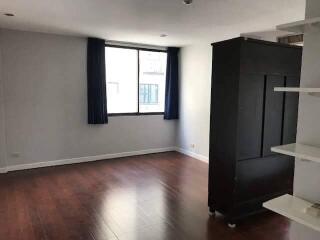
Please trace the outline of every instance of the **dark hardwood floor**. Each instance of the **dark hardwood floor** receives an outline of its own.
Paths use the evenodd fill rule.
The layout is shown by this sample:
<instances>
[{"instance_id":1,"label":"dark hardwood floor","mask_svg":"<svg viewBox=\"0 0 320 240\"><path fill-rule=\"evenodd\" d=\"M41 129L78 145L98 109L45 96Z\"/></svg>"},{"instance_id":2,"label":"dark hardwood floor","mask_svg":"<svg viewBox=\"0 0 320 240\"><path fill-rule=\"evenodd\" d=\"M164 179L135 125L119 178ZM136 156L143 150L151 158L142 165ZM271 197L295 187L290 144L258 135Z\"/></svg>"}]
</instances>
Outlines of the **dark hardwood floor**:
<instances>
[{"instance_id":1,"label":"dark hardwood floor","mask_svg":"<svg viewBox=\"0 0 320 240\"><path fill-rule=\"evenodd\" d=\"M290 221L278 215L268 212L248 219L239 224L235 229L228 228L222 216L209 217L207 205L207 164L175 152L164 153L63 166L37 169L0 174L0 239L7 240L36 240L40 239L51 240L70 240L75 239L96 240L117 239L122 240L135 239L139 240L182 239L188 240L193 239L249 240L272 239L276 240L289 239Z\"/></svg>"}]
</instances>

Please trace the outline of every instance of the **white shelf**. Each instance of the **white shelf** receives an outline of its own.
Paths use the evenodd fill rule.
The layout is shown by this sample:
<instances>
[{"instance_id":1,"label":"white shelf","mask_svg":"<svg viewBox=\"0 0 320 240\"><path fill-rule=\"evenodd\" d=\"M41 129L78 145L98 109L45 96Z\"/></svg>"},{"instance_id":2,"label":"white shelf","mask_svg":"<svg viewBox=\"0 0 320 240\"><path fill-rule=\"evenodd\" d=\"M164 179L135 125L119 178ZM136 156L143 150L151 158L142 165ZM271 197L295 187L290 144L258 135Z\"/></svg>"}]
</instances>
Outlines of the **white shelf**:
<instances>
[{"instance_id":1,"label":"white shelf","mask_svg":"<svg viewBox=\"0 0 320 240\"><path fill-rule=\"evenodd\" d=\"M308 93L320 93L320 88L303 88L287 87L276 87L275 86L274 91L279 92L291 92Z\"/></svg>"},{"instance_id":2,"label":"white shelf","mask_svg":"<svg viewBox=\"0 0 320 240\"><path fill-rule=\"evenodd\" d=\"M278 30L290 32L297 33L301 34L302 33L312 32L319 31L320 27L320 17L315 17L317 18L314 18L298 21L286 24L279 25L276 27L277 29Z\"/></svg>"},{"instance_id":3,"label":"white shelf","mask_svg":"<svg viewBox=\"0 0 320 240\"><path fill-rule=\"evenodd\" d=\"M271 148L271 151L278 153L295 157L302 159L303 159L320 163L320 148L315 147L301 144L293 143L295 144L291 144L274 147Z\"/></svg>"},{"instance_id":4,"label":"white shelf","mask_svg":"<svg viewBox=\"0 0 320 240\"><path fill-rule=\"evenodd\" d=\"M307 226L317 231L320 231L320 217L316 217L308 214L304 211L314 203L309 202L293 196L287 194L280 197L271 200L264 203L263 204L264 207L277 213L295 221L299 223Z\"/></svg>"}]
</instances>

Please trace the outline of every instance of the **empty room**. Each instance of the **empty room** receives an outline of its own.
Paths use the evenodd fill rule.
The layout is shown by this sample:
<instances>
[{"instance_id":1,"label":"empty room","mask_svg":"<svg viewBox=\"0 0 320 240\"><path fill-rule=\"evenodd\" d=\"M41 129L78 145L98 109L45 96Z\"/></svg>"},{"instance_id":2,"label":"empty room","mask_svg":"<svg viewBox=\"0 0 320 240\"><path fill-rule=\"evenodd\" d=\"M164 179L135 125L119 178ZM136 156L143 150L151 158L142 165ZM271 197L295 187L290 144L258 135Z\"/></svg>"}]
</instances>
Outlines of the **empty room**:
<instances>
[{"instance_id":1,"label":"empty room","mask_svg":"<svg viewBox=\"0 0 320 240\"><path fill-rule=\"evenodd\" d=\"M0 0L0 240L290 240L320 240L320 0L100 0Z\"/></svg>"}]
</instances>

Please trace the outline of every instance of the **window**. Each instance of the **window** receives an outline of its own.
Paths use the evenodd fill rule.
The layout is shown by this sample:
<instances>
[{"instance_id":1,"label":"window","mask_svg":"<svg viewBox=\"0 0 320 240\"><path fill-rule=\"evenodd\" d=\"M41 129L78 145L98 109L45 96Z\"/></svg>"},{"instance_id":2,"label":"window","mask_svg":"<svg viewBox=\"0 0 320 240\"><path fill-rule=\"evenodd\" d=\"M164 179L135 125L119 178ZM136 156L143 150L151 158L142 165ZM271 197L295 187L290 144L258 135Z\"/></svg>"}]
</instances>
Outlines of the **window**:
<instances>
[{"instance_id":1,"label":"window","mask_svg":"<svg viewBox=\"0 0 320 240\"><path fill-rule=\"evenodd\" d=\"M138 107L136 103L138 100L137 87L138 89L138 71L137 67L138 63L138 54L137 50L108 47L106 49L106 70L107 92L107 107L109 113L134 113L138 111Z\"/></svg>"},{"instance_id":2,"label":"window","mask_svg":"<svg viewBox=\"0 0 320 240\"><path fill-rule=\"evenodd\" d=\"M159 103L158 100L158 84L140 84L140 95L139 100L140 106L143 105L156 105Z\"/></svg>"},{"instance_id":3,"label":"window","mask_svg":"<svg viewBox=\"0 0 320 240\"><path fill-rule=\"evenodd\" d=\"M164 112L165 93L166 71L166 67L167 53L163 52L145 51L139 51L139 66L140 71L139 78L139 91L140 89L139 98L139 110L141 113L152 112ZM140 92L143 91L143 94Z\"/></svg>"},{"instance_id":4,"label":"window","mask_svg":"<svg viewBox=\"0 0 320 240\"><path fill-rule=\"evenodd\" d=\"M132 114L155 113L164 113L165 83L167 53L165 52L150 50L151 51L146 50L108 46L106 48L106 69L107 95L108 114L120 114L127 113Z\"/></svg>"}]
</instances>

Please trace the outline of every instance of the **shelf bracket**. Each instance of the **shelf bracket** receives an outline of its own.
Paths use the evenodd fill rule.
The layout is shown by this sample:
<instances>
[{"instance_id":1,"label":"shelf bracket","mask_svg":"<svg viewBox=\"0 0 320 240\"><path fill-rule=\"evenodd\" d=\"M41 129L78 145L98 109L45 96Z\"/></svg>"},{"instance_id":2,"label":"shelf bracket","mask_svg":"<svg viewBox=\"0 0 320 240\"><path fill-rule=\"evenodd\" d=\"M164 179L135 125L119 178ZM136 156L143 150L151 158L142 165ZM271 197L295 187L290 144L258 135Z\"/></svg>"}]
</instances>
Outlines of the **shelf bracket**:
<instances>
[{"instance_id":1,"label":"shelf bracket","mask_svg":"<svg viewBox=\"0 0 320 240\"><path fill-rule=\"evenodd\" d=\"M308 95L315 97L320 97L320 93L316 92L318 93L308 93Z\"/></svg>"},{"instance_id":2,"label":"shelf bracket","mask_svg":"<svg viewBox=\"0 0 320 240\"><path fill-rule=\"evenodd\" d=\"M302 162L311 162L313 161L301 158L295 158L301 161Z\"/></svg>"}]
</instances>

